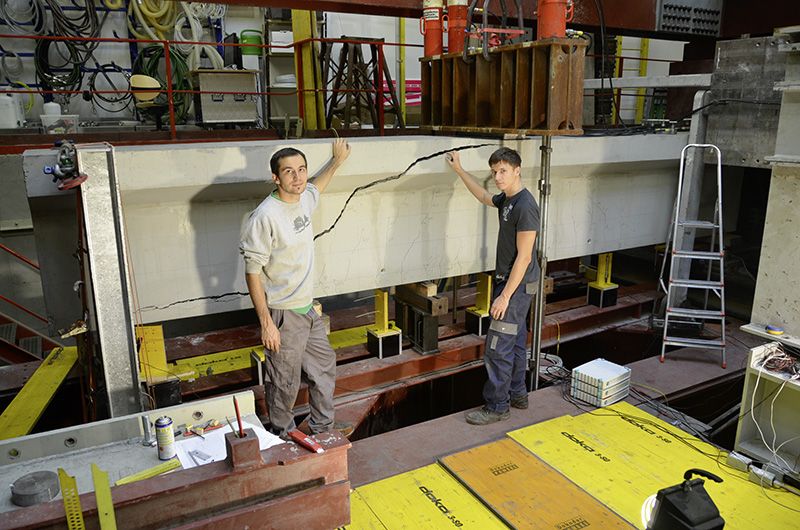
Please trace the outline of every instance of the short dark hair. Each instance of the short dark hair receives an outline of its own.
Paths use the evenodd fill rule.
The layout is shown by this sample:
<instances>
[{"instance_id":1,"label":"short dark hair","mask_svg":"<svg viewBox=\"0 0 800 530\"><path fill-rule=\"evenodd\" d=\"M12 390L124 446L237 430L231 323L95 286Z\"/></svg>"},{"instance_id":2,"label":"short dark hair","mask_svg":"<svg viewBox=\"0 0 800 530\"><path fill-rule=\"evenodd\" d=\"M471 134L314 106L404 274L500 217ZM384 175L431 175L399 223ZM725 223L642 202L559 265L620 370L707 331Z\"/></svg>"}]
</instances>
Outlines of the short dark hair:
<instances>
[{"instance_id":1,"label":"short dark hair","mask_svg":"<svg viewBox=\"0 0 800 530\"><path fill-rule=\"evenodd\" d=\"M298 155L302 156L303 160L307 165L307 160L305 154L301 151L295 148L287 147L279 150L272 155L270 162L270 167L273 175L277 175L279 170L280 165L280 161L285 158Z\"/></svg>"},{"instance_id":2,"label":"short dark hair","mask_svg":"<svg viewBox=\"0 0 800 530\"><path fill-rule=\"evenodd\" d=\"M489 159L489 165L490 167L500 162L505 162L514 167L521 167L522 160L519 154L516 150L506 147L502 147L493 152Z\"/></svg>"}]
</instances>

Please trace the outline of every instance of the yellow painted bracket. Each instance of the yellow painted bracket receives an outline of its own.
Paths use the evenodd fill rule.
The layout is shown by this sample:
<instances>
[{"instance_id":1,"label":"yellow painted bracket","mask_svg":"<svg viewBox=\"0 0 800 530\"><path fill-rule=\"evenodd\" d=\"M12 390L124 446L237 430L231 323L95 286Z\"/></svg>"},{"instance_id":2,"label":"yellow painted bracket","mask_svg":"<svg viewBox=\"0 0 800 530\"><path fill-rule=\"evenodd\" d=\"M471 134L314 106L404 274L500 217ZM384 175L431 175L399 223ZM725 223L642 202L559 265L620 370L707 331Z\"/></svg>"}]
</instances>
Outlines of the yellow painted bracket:
<instances>
[{"instance_id":1,"label":"yellow painted bracket","mask_svg":"<svg viewBox=\"0 0 800 530\"><path fill-rule=\"evenodd\" d=\"M367 343L367 330L375 327L371 325L365 325L356 327L333 331L328 336L331 347L335 350L343 348ZM396 322L389 320L388 325L388 329L394 329Z\"/></svg>"},{"instance_id":2,"label":"yellow painted bracket","mask_svg":"<svg viewBox=\"0 0 800 530\"><path fill-rule=\"evenodd\" d=\"M491 304L492 286L491 275L484 273L480 273L477 278L475 306L468 308L477 314L484 315L488 315Z\"/></svg>"},{"instance_id":3,"label":"yellow painted bracket","mask_svg":"<svg viewBox=\"0 0 800 530\"><path fill-rule=\"evenodd\" d=\"M183 467L177 457L165 462L139 472L123 477L116 481L115 485L118 486L143 480L163 474L176 469L180 469Z\"/></svg>"},{"instance_id":4,"label":"yellow painted bracket","mask_svg":"<svg viewBox=\"0 0 800 530\"><path fill-rule=\"evenodd\" d=\"M29 434L35 426L70 371L77 361L78 357L77 347L60 347L52 350L26 383L21 390L0 416L0 440L12 438Z\"/></svg>"},{"instance_id":5,"label":"yellow painted bracket","mask_svg":"<svg viewBox=\"0 0 800 530\"><path fill-rule=\"evenodd\" d=\"M68 475L64 469L58 467L58 473L60 485L66 516L67 526L69 530L83 530L85 527L76 480L73 476Z\"/></svg>"},{"instance_id":6,"label":"yellow painted bracket","mask_svg":"<svg viewBox=\"0 0 800 530\"><path fill-rule=\"evenodd\" d=\"M617 288L619 284L611 283L611 269L613 253L602 253L598 257L598 263L596 276L596 280L589 283L589 286L594 288L603 290L606 289Z\"/></svg>"},{"instance_id":7,"label":"yellow painted bracket","mask_svg":"<svg viewBox=\"0 0 800 530\"><path fill-rule=\"evenodd\" d=\"M91 468L94 486L98 517L101 530L115 530L117 528L111 491L107 472L101 470L96 464L92 463Z\"/></svg>"},{"instance_id":8,"label":"yellow painted bracket","mask_svg":"<svg viewBox=\"0 0 800 530\"><path fill-rule=\"evenodd\" d=\"M150 384L163 381L170 377L170 370L168 370L164 339L162 326L158 325L143 325L136 327L135 332L139 346L138 350L140 378Z\"/></svg>"}]
</instances>

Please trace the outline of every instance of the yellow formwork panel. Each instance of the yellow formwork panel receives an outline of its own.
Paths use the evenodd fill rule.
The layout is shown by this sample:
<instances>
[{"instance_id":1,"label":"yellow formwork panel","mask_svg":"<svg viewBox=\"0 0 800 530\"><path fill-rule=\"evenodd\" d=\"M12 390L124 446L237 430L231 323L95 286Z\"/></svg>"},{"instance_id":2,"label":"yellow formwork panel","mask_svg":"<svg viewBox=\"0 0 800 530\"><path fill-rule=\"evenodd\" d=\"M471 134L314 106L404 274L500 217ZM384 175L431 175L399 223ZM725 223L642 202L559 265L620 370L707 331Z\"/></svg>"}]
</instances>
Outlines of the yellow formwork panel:
<instances>
[{"instance_id":1,"label":"yellow formwork panel","mask_svg":"<svg viewBox=\"0 0 800 530\"><path fill-rule=\"evenodd\" d=\"M769 521L769 529L797 528L797 514L776 502L800 511L800 498L790 493L776 490L762 491L759 485L747 481L747 475L723 466L727 454L673 426L629 404L622 402L609 407L575 417L562 417L511 432L507 434L520 443L586 491L641 529L641 507L646 498L661 489L681 482L685 471L690 468L706 469L723 477L722 485L707 480L704 487L718 507L727 527L743 530L765 528L764 522Z\"/></svg>"},{"instance_id":2,"label":"yellow formwork panel","mask_svg":"<svg viewBox=\"0 0 800 530\"><path fill-rule=\"evenodd\" d=\"M442 458L440 462L446 468L508 524L515 528L576 528L631 529L631 525L512 439L506 438Z\"/></svg>"},{"instance_id":3,"label":"yellow formwork panel","mask_svg":"<svg viewBox=\"0 0 800 530\"><path fill-rule=\"evenodd\" d=\"M474 528L484 530L508 528L494 515L438 464L433 464L357 488L356 491L375 517L388 529L434 529ZM362 528L359 521L352 517L351 528Z\"/></svg>"},{"instance_id":4,"label":"yellow formwork panel","mask_svg":"<svg viewBox=\"0 0 800 530\"><path fill-rule=\"evenodd\" d=\"M7 407L0 416L0 440L13 438L26 435L33 429L55 394L78 359L77 347L59 347L52 350L36 370L17 395Z\"/></svg>"},{"instance_id":5,"label":"yellow formwork panel","mask_svg":"<svg viewBox=\"0 0 800 530\"><path fill-rule=\"evenodd\" d=\"M343 528L355 530L388 530L369 506L363 499L357 491L351 491L350 500L350 507L351 523Z\"/></svg>"}]
</instances>

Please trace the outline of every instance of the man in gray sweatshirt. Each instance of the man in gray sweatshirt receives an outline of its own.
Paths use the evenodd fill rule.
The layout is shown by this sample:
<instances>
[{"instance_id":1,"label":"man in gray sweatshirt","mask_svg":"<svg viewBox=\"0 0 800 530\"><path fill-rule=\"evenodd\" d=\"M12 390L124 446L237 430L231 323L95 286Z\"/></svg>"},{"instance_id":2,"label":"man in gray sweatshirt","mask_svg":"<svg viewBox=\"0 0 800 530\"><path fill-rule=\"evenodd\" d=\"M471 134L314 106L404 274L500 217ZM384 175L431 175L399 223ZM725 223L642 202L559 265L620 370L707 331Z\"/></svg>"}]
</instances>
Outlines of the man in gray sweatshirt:
<instances>
[{"instance_id":1,"label":"man in gray sweatshirt","mask_svg":"<svg viewBox=\"0 0 800 530\"><path fill-rule=\"evenodd\" d=\"M303 374L308 385L310 406L309 427L314 434L332 430L334 421L333 395L335 384L335 354L328 340L323 322L312 307L313 293L314 243L311 216L318 203L320 194L325 190L334 174L350 154L350 147L344 139L337 139L333 145L333 156L309 183L306 156L295 148L285 148L275 152L270 161L272 178L277 187L251 214L243 226L240 251L244 258L247 286L260 323L262 343L266 350L266 375L265 386L271 431L282 436L295 427L293 409Z\"/></svg>"}]
</instances>

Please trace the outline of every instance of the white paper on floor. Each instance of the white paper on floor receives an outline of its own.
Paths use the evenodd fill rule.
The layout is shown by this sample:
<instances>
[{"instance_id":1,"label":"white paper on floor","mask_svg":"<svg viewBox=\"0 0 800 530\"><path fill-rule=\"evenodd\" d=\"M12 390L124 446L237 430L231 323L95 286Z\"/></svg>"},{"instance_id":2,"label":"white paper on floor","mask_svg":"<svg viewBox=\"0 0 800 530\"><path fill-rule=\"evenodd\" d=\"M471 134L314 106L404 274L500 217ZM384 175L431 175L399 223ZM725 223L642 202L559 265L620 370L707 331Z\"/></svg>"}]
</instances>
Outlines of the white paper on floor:
<instances>
[{"instance_id":1,"label":"white paper on floor","mask_svg":"<svg viewBox=\"0 0 800 530\"><path fill-rule=\"evenodd\" d=\"M178 458L185 469L218 461L225 460L226 456L225 434L232 431L229 425L203 434L204 438L197 436L176 439L176 450ZM257 426L246 422L242 422L244 429L252 429L258 437L260 451L285 442L277 436L270 433L261 426Z\"/></svg>"}]
</instances>

